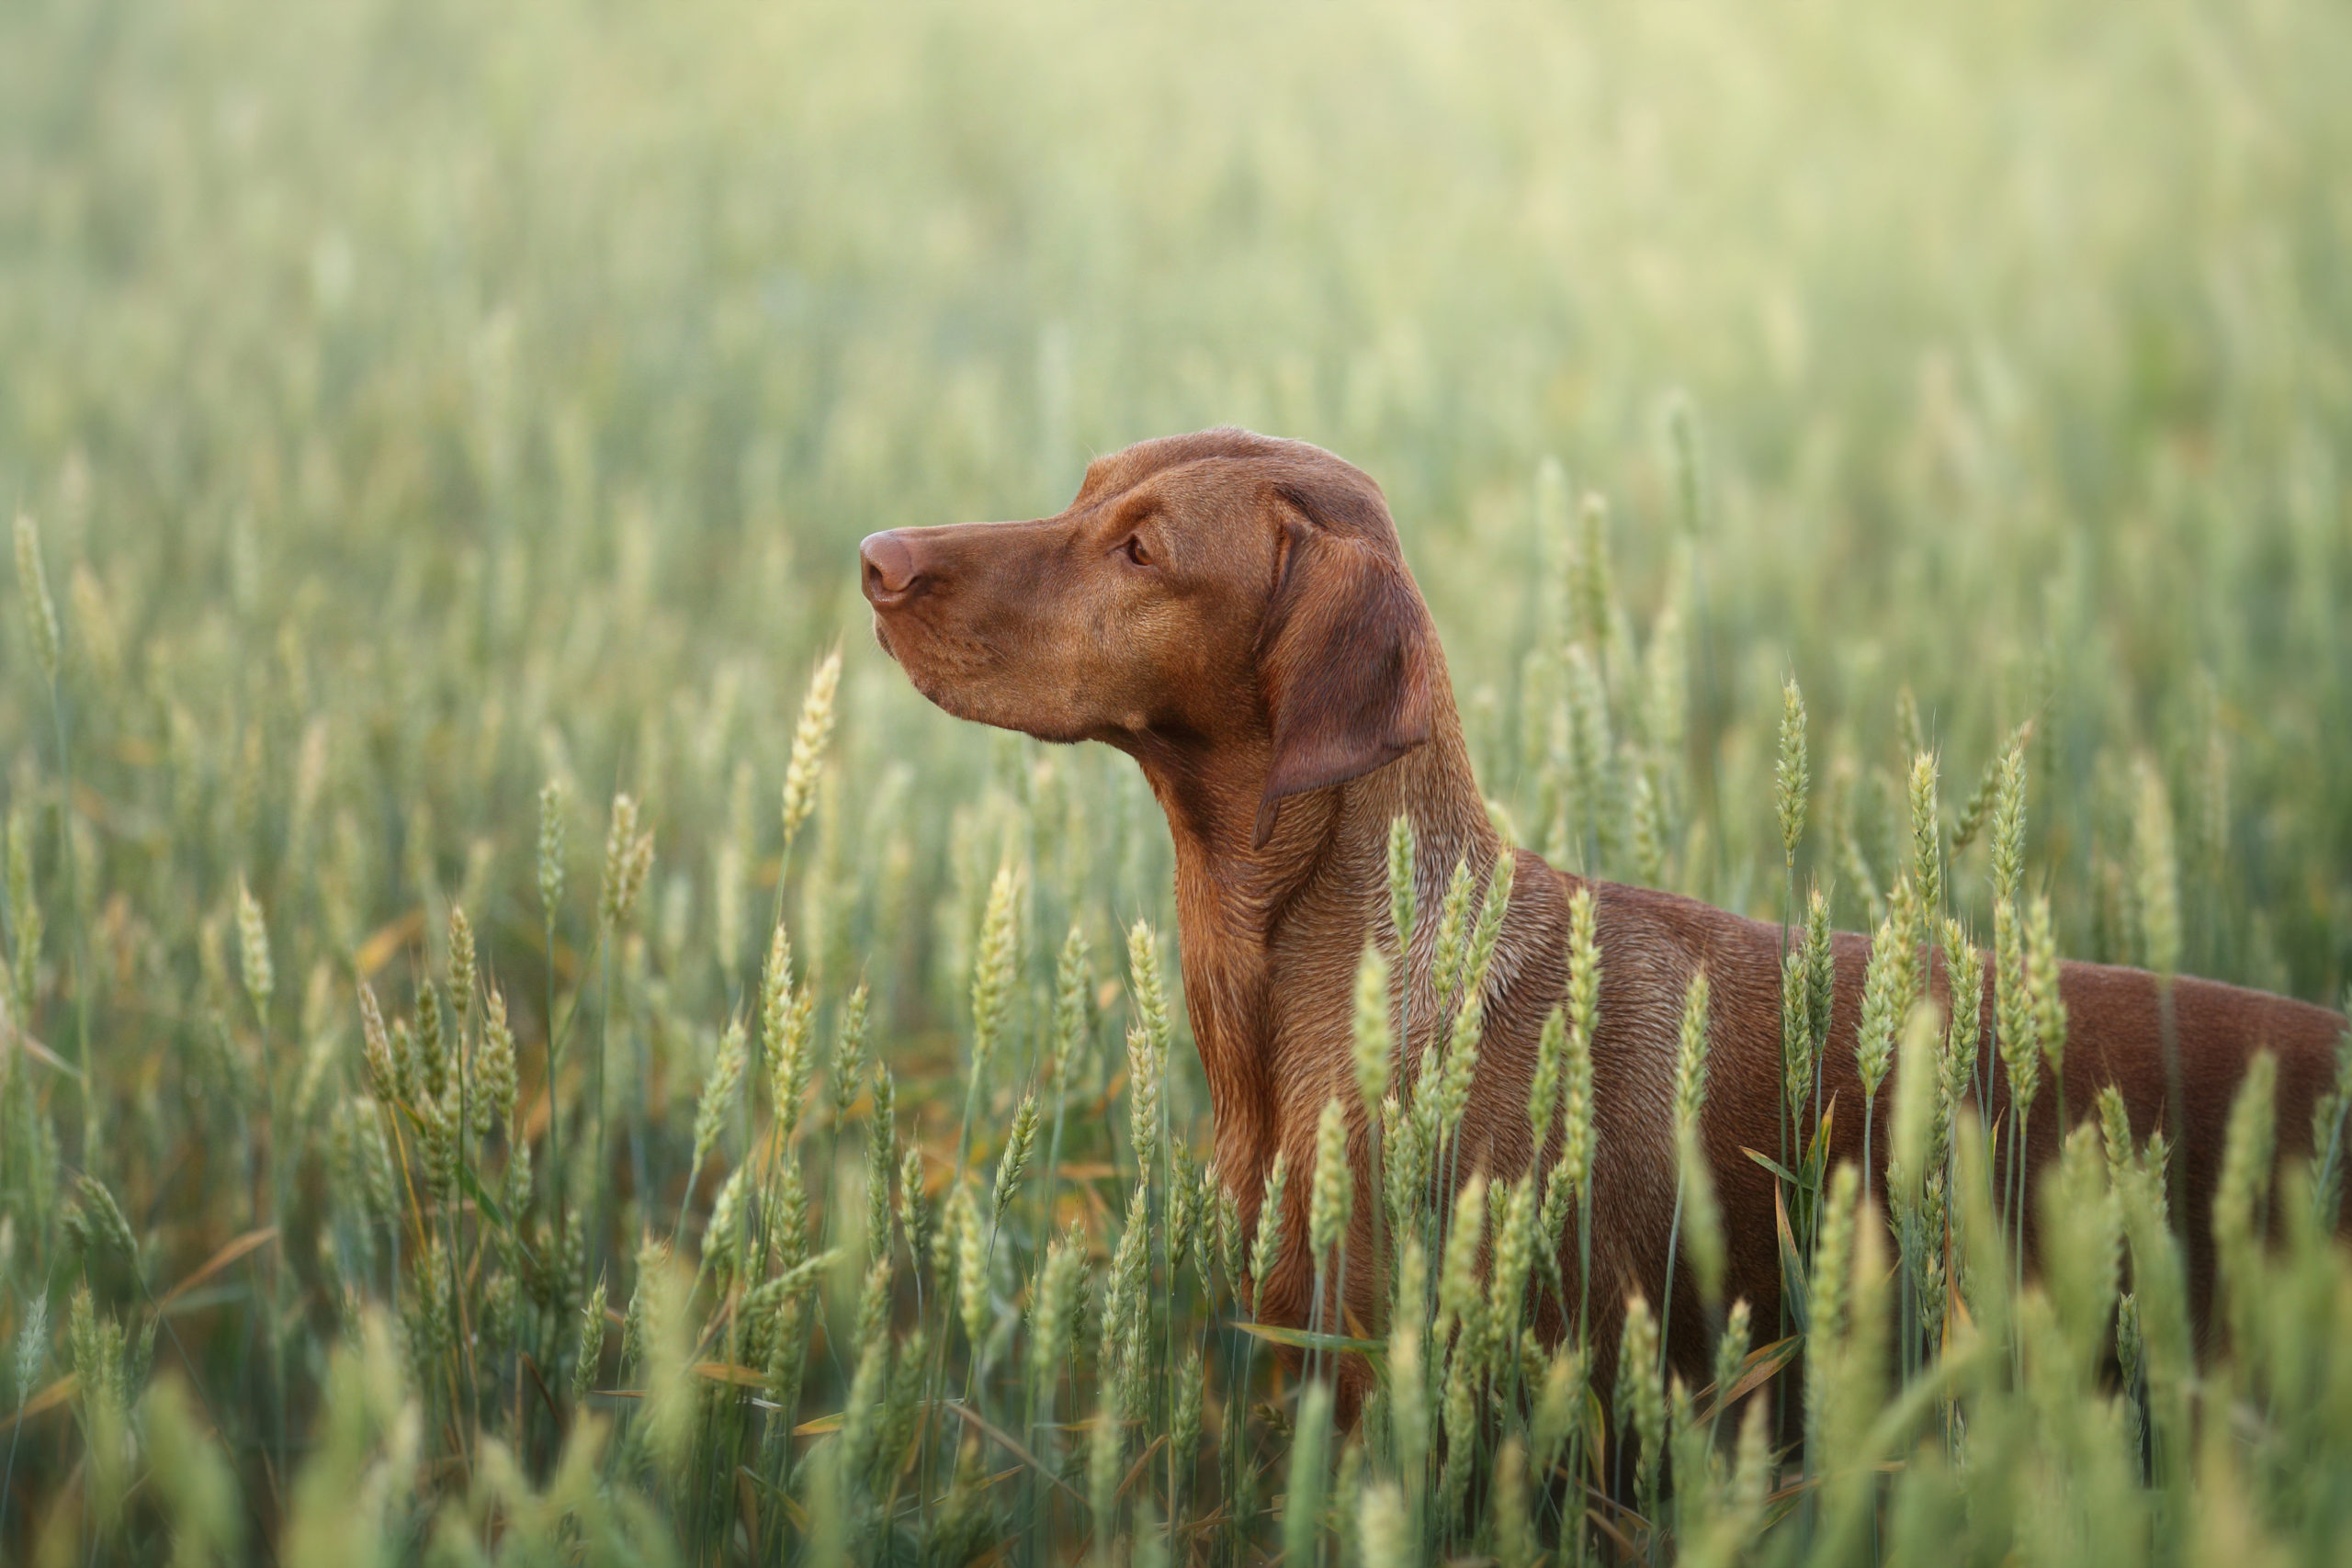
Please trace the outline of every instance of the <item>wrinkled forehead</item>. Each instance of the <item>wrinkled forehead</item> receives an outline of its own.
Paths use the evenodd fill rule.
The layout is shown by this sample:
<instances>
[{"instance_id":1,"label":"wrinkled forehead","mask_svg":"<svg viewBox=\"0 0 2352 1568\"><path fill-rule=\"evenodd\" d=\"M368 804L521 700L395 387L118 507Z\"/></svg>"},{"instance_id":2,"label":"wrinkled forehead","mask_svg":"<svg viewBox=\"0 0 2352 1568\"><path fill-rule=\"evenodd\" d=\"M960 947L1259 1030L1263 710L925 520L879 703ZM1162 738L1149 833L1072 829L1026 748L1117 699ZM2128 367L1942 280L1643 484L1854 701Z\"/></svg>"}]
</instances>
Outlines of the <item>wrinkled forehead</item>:
<instances>
[{"instance_id":1,"label":"wrinkled forehead","mask_svg":"<svg viewBox=\"0 0 2352 1568\"><path fill-rule=\"evenodd\" d=\"M1146 440L1091 461L1073 506L1094 504L1126 491L1164 472L1211 459L1266 459L1295 463L1315 459L1336 461L1307 444L1264 436L1236 428L1224 427L1192 434ZM1236 470L1218 464L1228 482Z\"/></svg>"},{"instance_id":2,"label":"wrinkled forehead","mask_svg":"<svg viewBox=\"0 0 2352 1568\"><path fill-rule=\"evenodd\" d=\"M1146 441L1093 460L1070 511L1124 505L1130 497L1176 511L1184 521L1223 532L1246 516L1258 515L1267 499L1278 497L1321 529L1347 536L1393 558L1402 554L1378 484L1358 468L1309 443L1272 437L1229 427Z\"/></svg>"}]
</instances>

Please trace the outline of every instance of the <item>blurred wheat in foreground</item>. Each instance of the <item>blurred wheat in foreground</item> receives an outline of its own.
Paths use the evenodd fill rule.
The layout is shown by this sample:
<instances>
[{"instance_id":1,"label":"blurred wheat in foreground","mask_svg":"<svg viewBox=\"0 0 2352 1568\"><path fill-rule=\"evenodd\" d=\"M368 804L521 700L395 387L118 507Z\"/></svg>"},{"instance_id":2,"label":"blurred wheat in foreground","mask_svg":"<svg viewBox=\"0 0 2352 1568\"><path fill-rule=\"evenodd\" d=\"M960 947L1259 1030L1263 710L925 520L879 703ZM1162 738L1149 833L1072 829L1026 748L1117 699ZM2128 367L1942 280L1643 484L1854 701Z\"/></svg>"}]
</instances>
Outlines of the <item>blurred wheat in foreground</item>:
<instances>
[{"instance_id":1,"label":"blurred wheat in foreground","mask_svg":"<svg viewBox=\"0 0 2352 1568\"><path fill-rule=\"evenodd\" d=\"M2211 1226L2221 1283L2195 1344L2177 1150L2059 1092L2062 953L2338 999L2352 968L2351 20L2319 0L2036 3L1139 6L1101 15L1055 0L667 6L27 0L0 12L0 442L16 583L0 636L0 1562L27 1562L1289 1563L2336 1563L2352 1540L2352 1254L2330 1234L2352 1156L2352 1045L2303 1160L2279 1164L2267 1063L2240 1084ZM1456 1144L1502 878L1390 852L1396 897L1368 931L1317 1156L1245 1194L1212 1164L1157 805L1125 760L962 727L923 705L865 637L853 547L872 527L1057 509L1094 450L1229 420L1321 442L1382 480L1437 621L1497 822L1566 870L1679 890L1782 926L1781 1319L1720 1297L1724 1235L1703 1150L1711 976L1680 999L1674 1246L1709 1331L1704 1387L1668 1377L1673 1301L1596 1303L1579 1288L1610 1134L1592 1114L1608 951L1582 908L1528 1114L1556 1155L1530 1173L1475 1170ZM1823 1101L1831 931L1872 932L1857 1067L1883 1094L1866 1111ZM1257 1326L1257 1278L1284 1248L1307 1252L1319 1301L1376 1280L1375 1320ZM1442 956L1435 1019L1402 1012L1399 942L1426 923ZM1928 1000L1929 964L1992 978L1990 1037ZM1826 1116L1860 1117L1884 1188L1821 1157ZM2038 1190L2012 1179L2025 1133L2068 1128ZM1371 1397L1341 1426L1340 1369L1368 1369Z\"/></svg>"}]
</instances>

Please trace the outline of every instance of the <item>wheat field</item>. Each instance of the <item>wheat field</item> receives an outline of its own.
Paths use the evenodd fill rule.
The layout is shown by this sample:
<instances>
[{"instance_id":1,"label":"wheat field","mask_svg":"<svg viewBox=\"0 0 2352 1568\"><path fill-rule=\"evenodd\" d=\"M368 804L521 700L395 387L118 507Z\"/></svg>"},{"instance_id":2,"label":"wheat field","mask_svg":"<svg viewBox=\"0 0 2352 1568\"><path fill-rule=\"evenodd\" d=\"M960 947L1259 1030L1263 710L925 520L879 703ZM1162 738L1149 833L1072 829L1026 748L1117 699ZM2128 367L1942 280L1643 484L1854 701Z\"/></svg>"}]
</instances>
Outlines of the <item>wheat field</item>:
<instances>
[{"instance_id":1,"label":"wheat field","mask_svg":"<svg viewBox=\"0 0 2352 1568\"><path fill-rule=\"evenodd\" d=\"M2352 1048L2304 1161L2269 1175L2276 1124L2260 1067L2239 1100L2221 1195L2218 1329L2196 1352L2162 1148L2088 1106L2042 1191L2015 1190L1967 1069L1979 1042L1926 1002L1923 954L1996 968L2001 1070L2026 1099L2065 1043L2054 954L2212 976L2342 1006L2352 946L2352 20L2325 0L1651 0L1144 4L533 0L24 0L0 10L0 457L17 585L1 612L0 1562L844 1564L2335 1563L2352 1540L2352 1258L2322 1220L2340 1194ZM1784 1322L1712 1297L1712 1383L1667 1381L1654 1303L1610 1342L1529 1330L1589 1223L1590 1058L1606 947L1580 941L1530 1114L1568 1130L1560 1165L1489 1184L1453 1145L1498 904L1466 866L1442 906L1400 901L1357 987L1357 1086L1382 1131L1383 1318L1336 1337L1254 1325L1252 1280L1285 1236L1245 1229L1218 1171L1181 996L1166 826L1125 760L961 726L922 702L868 636L854 547L871 528L1057 511L1095 452L1223 422L1324 444L1383 483L1444 642L1483 784L1509 837L1565 866L1787 921ZM1894 1084L1886 1212L1812 1152L1818 954L1830 927L1874 932L1862 1071ZM1438 921L1442 1055L1402 1072L1380 948ZM1330 1156L1283 1176L1336 1289L1353 1189ZM1690 1136L1677 1242L1703 1289L1723 1239ZM1705 1100L1705 994L1680 1042L1680 1126ZM1336 1423L1329 1374L1342 1355L1377 1374L1360 1421ZM2037 1271L2006 1240L2030 1202L2056 1242Z\"/></svg>"}]
</instances>

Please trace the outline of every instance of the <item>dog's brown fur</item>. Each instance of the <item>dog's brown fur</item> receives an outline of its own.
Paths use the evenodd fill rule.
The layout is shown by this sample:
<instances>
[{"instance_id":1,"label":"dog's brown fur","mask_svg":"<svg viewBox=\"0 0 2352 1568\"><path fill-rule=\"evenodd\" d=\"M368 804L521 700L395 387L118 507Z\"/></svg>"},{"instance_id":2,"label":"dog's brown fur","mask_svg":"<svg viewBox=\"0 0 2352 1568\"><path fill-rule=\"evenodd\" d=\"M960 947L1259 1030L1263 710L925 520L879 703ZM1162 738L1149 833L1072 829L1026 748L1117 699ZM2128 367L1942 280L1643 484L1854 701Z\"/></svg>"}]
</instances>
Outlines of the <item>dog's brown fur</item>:
<instances>
[{"instance_id":1,"label":"dog's brown fur","mask_svg":"<svg viewBox=\"0 0 2352 1568\"><path fill-rule=\"evenodd\" d=\"M1316 447L1227 429L1146 442L1094 462L1070 507L1043 521L897 530L868 537L861 555L877 637L923 694L950 713L1056 741L1102 740L1136 757L1165 810L1173 838L1184 994L1212 1100L1217 1162L1250 1226L1277 1150L1309 1170L1319 1109L1336 1094L1352 1117L1359 1188L1350 1254L1370 1256L1363 1118L1350 1068L1352 978L1366 935L1386 937L1385 845L1392 818L1405 813L1416 832L1419 904L1432 911L1457 861L1484 874L1502 848L1476 785L1433 626L1404 562L1383 496L1370 477ZM1591 1300L1606 1343L1628 1291L1662 1300L1676 1177L1668 1097L1679 1015L1690 976L1703 966L1712 985L1710 1085L1703 1126L1728 1244L1726 1291L1774 1322L1781 1292L1771 1178L1742 1152L1778 1147L1780 930L1669 894L1595 882L1602 971L1594 1064L1598 1131ZM2277 1054L2279 1150L2308 1153L2311 1106L2328 1080L2343 1020L2321 1007L2185 977L2172 990L2186 1124L2170 1137L2185 1168L2192 1295L2201 1323L2211 1291L2210 1206L2230 1101L2254 1052ZM1542 1024L1564 994L1568 901L1578 882L1522 850L1486 996L1485 1033L1461 1138L1495 1177L1515 1178L1533 1154L1525 1107ZM2070 962L2060 981L2070 1021L2064 1100L2080 1118L2103 1083L2119 1085L2141 1137L2167 1121L2156 982L2143 971ZM1836 1097L1835 1154L1860 1160L1862 1122L1854 1050L1867 942L1841 934L1825 1093ZM1304 1179L1289 1185L1288 1247L1264 1283L1267 1317L1301 1325L1310 1312ZM1695 1387L1706 1355L1697 1292L1685 1279L1673 1293L1672 1353ZM1418 1020L1430 1019L1433 919L1417 921L1408 971ZM2029 1123L2029 1171L2051 1160L2060 1142L2055 1094L2044 1092ZM1349 1310L1370 1324L1377 1283L1366 1269L1348 1275ZM1989 990L1982 1003L1986 1050L1994 1037ZM2006 1089L1983 1114L2006 1116Z\"/></svg>"}]
</instances>

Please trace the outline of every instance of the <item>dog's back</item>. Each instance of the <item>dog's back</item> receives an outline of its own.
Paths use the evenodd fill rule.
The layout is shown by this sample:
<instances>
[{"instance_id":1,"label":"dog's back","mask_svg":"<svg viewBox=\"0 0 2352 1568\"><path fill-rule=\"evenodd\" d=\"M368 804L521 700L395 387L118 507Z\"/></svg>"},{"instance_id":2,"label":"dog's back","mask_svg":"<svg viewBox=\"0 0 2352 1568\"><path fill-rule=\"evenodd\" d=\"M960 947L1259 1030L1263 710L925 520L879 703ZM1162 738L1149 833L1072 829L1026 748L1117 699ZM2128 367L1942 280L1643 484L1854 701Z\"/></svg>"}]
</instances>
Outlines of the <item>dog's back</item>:
<instances>
[{"instance_id":1,"label":"dog's back","mask_svg":"<svg viewBox=\"0 0 2352 1568\"><path fill-rule=\"evenodd\" d=\"M1658 1231L1652 1247L1612 1235L1603 1256L1660 1260L1623 1280L1656 1299L1663 1284L1664 1227L1650 1212L1672 1156L1660 1086L1672 1066L1677 987L1702 965L1710 980L1710 1068L1703 1136L1724 1211L1727 1249L1726 1292L1770 1314L1781 1296L1772 1177L1747 1151L1781 1156L1781 964L1783 930L1669 893L1597 883L1603 973L1602 1021L1596 1040L1604 1146L1645 1169L1644 1178L1618 1184L1626 1210L1595 1221ZM2193 1307L2201 1333L2208 1319L2214 1269L2211 1218L2233 1102L2255 1055L2267 1051L2276 1060L2277 1155L2283 1160L2313 1155L2312 1111L2335 1080L2346 1019L2304 1001L2186 976L2163 984L2148 970L2068 961L2059 970L2068 1024L2058 1079L2046 1067L2024 1123L2029 1182L2056 1160L2068 1126L2097 1116L2100 1089L2113 1084L2126 1106L2136 1142L2163 1128L2177 1174ZM1863 1090L1856 1059L1870 940L1851 932L1833 937L1836 984L1827 1045L1821 1057L1819 1102L1829 1109L1831 1157L1860 1165L1864 1157ZM1996 1179L2004 1179L2015 1109L1997 1054L1994 980L1988 964L1979 1006L1979 1061L1971 1080L1990 1094L1970 1102L1983 1123L2001 1127ZM1890 1076L1874 1108L1871 1185L1883 1192L1894 1088ZM1930 997L1949 1018L1949 971L1939 952L1931 967ZM2024 1214L2029 1259L2035 1243L2036 1204ZM1677 1286L1678 1304L1693 1294L1686 1279ZM1703 1343L1693 1314L1689 1343ZM2177 1097L2166 1065L2177 1061ZM1497 1083L1498 1102L1513 1091Z\"/></svg>"}]
</instances>

